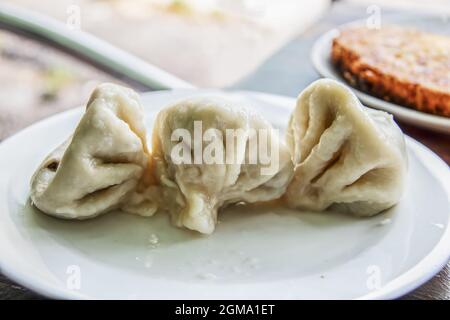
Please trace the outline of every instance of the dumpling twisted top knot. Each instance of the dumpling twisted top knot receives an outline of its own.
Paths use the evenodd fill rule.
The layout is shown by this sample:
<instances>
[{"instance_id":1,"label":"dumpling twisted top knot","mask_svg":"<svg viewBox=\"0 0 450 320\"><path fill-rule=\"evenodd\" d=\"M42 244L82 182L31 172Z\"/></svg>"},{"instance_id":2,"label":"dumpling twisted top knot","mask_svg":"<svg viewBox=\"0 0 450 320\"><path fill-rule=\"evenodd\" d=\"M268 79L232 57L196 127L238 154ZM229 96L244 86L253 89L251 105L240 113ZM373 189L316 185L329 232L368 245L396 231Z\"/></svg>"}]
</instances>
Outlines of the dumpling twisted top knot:
<instances>
[{"instance_id":1,"label":"dumpling twisted top knot","mask_svg":"<svg viewBox=\"0 0 450 320\"><path fill-rule=\"evenodd\" d=\"M287 135L287 142L291 151L294 165L294 177L288 188L285 198L291 207L313 210L325 210L331 206L360 215L373 215L396 204L399 200L404 188L404 182L407 170L407 160L403 134L390 115L384 112L365 108L348 88L333 80L323 79L313 83L299 95L297 105L290 119Z\"/></svg>"},{"instance_id":2,"label":"dumpling twisted top knot","mask_svg":"<svg viewBox=\"0 0 450 320\"><path fill-rule=\"evenodd\" d=\"M84 114L72 136L49 155L38 168L31 180L31 198L34 205L46 213L63 218L80 219L90 218L112 209L119 207L130 193L134 191L146 168L148 160L143 110L137 93L130 89L107 83L98 86L91 96Z\"/></svg>"}]
</instances>

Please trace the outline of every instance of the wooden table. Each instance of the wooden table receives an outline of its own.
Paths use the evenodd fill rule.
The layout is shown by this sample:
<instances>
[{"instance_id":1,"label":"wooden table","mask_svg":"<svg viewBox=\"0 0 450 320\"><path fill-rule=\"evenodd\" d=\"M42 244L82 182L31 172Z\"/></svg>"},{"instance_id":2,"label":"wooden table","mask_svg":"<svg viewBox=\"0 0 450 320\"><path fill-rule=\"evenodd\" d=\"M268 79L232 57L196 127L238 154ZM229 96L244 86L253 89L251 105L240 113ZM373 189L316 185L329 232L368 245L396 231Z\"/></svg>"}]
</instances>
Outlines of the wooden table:
<instances>
[{"instance_id":1,"label":"wooden table","mask_svg":"<svg viewBox=\"0 0 450 320\"><path fill-rule=\"evenodd\" d=\"M307 84L320 77L313 68L309 58L310 49L314 41L319 35L332 27L348 21L366 17L366 8L351 6L344 3L336 3L324 19L304 34L293 41L268 60L252 74L232 87L232 89L246 89L286 95L295 97ZM404 297L404 299L450 299L450 262L441 272L419 288ZM450 165L450 137L442 134L420 129L410 125L399 123L404 132L425 144L443 158ZM37 299L41 297L20 286L16 285L5 277L0 275L0 299Z\"/></svg>"}]
</instances>

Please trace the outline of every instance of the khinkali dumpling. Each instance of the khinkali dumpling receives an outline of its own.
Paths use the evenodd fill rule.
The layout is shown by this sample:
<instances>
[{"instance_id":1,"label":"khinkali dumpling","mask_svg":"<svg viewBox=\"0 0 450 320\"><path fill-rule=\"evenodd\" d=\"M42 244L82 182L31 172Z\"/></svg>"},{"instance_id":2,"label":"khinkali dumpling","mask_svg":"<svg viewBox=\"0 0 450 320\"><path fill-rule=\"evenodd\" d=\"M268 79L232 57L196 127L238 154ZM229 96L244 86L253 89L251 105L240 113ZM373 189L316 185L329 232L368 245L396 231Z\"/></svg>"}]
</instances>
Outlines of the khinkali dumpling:
<instances>
[{"instance_id":1,"label":"khinkali dumpling","mask_svg":"<svg viewBox=\"0 0 450 320\"><path fill-rule=\"evenodd\" d=\"M398 203L404 188L404 182L407 170L407 159L403 134L390 115L384 112L365 108L348 88L333 80L323 79L315 82L303 91L298 98L296 107L290 119L287 135L287 142L292 154L294 166L294 177L288 188L285 198L290 207L313 210L324 210L331 207L351 212L357 215L368 216L376 214Z\"/></svg>"},{"instance_id":2,"label":"khinkali dumpling","mask_svg":"<svg viewBox=\"0 0 450 320\"><path fill-rule=\"evenodd\" d=\"M90 218L112 209L120 207L130 194L135 192L148 162L148 152L146 142L146 130L143 121L144 117L143 110L140 104L138 94L132 90L113 84L103 84L98 86L91 96L84 114L73 134L69 139L50 154L43 162L37 170L31 180L31 199L33 204L45 213L63 218L74 219L81 219Z\"/></svg>"},{"instance_id":3,"label":"khinkali dumpling","mask_svg":"<svg viewBox=\"0 0 450 320\"><path fill-rule=\"evenodd\" d=\"M171 213L173 223L177 226L182 226L210 235L214 230L217 219L217 210L227 204L241 202L251 203L276 199L282 196L292 175L292 164L289 151L285 145L281 142L270 124L259 116L247 110L234 101L225 100L220 97L203 97L185 99L164 109L158 114L153 132L152 154L158 181L162 188L162 197L166 210ZM254 158L254 147L258 149L267 147L265 154L270 156L269 162L261 157ZM255 138L254 133L266 133L267 140ZM200 149L201 157L196 156L196 147ZM236 134L231 140L227 134Z\"/></svg>"}]
</instances>

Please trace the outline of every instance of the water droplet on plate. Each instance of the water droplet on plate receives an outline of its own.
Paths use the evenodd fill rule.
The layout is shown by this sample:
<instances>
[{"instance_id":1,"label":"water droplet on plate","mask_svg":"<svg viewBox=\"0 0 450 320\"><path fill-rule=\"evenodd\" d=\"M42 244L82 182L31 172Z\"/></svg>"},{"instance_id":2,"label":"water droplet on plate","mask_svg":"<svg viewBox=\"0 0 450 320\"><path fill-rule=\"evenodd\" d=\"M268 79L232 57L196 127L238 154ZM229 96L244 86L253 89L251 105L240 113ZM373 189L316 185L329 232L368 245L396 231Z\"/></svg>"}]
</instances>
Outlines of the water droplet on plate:
<instances>
[{"instance_id":1,"label":"water droplet on plate","mask_svg":"<svg viewBox=\"0 0 450 320\"><path fill-rule=\"evenodd\" d=\"M382 226L390 224L392 221L390 218L385 218L387 219L384 219L379 222L378 221L378 226Z\"/></svg>"},{"instance_id":2,"label":"water droplet on plate","mask_svg":"<svg viewBox=\"0 0 450 320\"><path fill-rule=\"evenodd\" d=\"M154 249L158 247L160 243L159 241L159 237L155 234L152 233L148 238L149 249Z\"/></svg>"},{"instance_id":3,"label":"water droplet on plate","mask_svg":"<svg viewBox=\"0 0 450 320\"><path fill-rule=\"evenodd\" d=\"M202 273L198 275L199 278L203 280L208 280L210 281L218 279L217 275L216 275L212 273Z\"/></svg>"}]
</instances>

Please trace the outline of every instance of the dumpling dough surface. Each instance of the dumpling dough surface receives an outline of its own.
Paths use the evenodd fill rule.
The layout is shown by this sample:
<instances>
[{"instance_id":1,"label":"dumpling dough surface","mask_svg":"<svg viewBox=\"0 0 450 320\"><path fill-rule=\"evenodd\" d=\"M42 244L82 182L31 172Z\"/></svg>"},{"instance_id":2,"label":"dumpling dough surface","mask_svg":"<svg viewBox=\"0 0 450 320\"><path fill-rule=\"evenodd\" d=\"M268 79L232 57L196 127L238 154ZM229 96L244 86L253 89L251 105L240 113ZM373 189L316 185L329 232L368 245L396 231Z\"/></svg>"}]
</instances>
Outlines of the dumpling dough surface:
<instances>
[{"instance_id":1,"label":"dumpling dough surface","mask_svg":"<svg viewBox=\"0 0 450 320\"><path fill-rule=\"evenodd\" d=\"M274 133L270 124L259 116L241 107L235 102L225 100L220 97L198 97L184 100L163 110L158 114L153 132L153 146L152 155L155 162L156 175L162 188L162 197L175 225L182 226L207 234L213 233L216 223L218 209L227 204L241 202L251 203L276 199L282 196L292 175L292 164L289 151ZM205 159L201 159L201 163L195 163L194 151L192 151L191 163L176 161L171 156L173 148L181 142L190 144L189 150L194 150L194 144L199 142L199 136L195 137L195 121L201 121L202 132L209 141L203 143L201 151L205 153L213 141L220 151L222 162L206 163ZM276 171L268 172L260 171L264 166L262 161L250 161L249 154L251 132L258 132L259 128L268 132L267 147L270 156L272 144L277 145L278 164ZM193 137L190 142L183 139L171 139L174 129L185 129ZM233 148L227 148L227 129L241 131L235 136ZM231 162L225 158L234 152ZM276 161L274 156L271 161Z\"/></svg>"},{"instance_id":2,"label":"dumpling dough surface","mask_svg":"<svg viewBox=\"0 0 450 320\"><path fill-rule=\"evenodd\" d=\"M63 218L74 219L81 219L90 218L107 211L121 206L124 201L136 188L147 166L148 158L146 141L143 110L140 104L138 94L132 90L113 84L103 84L98 86L91 96L84 114L73 134L69 139L50 154L43 162L37 170L31 180L31 197L33 204L45 213Z\"/></svg>"},{"instance_id":3,"label":"dumpling dough surface","mask_svg":"<svg viewBox=\"0 0 450 320\"><path fill-rule=\"evenodd\" d=\"M407 170L407 159L403 134L390 115L384 112L365 108L348 88L333 80L323 79L315 82L303 91L298 98L296 107L290 119L287 135L287 142L292 154L294 166L294 177L288 188L285 198L290 207L319 211L327 209L331 206L340 210L349 211L357 215L368 216L376 214L398 203L404 188L404 182Z\"/></svg>"}]
</instances>

